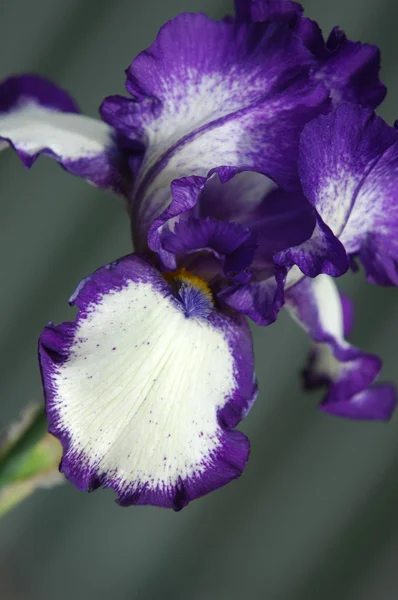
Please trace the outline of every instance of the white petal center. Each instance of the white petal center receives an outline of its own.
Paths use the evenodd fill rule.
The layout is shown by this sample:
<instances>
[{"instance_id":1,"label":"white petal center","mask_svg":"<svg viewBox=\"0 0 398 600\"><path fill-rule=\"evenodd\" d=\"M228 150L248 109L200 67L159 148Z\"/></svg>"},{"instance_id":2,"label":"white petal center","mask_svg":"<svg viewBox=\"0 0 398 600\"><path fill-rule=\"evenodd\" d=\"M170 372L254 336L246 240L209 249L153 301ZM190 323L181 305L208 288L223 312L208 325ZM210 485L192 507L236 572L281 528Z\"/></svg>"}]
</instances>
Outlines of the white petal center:
<instances>
[{"instance_id":1,"label":"white petal center","mask_svg":"<svg viewBox=\"0 0 398 600\"><path fill-rule=\"evenodd\" d=\"M100 303L93 305L86 319L81 319L71 350L71 358L52 376L56 393L55 404L61 427L69 434L71 441L69 452L81 454L88 467L119 481L121 486L146 484L150 487L169 486L177 481L204 471L214 452L222 442L217 413L235 388L234 364L229 345L223 332L210 325L209 321L186 318L170 298L155 290L151 284L131 282L126 288L104 295Z\"/></svg>"}]
</instances>

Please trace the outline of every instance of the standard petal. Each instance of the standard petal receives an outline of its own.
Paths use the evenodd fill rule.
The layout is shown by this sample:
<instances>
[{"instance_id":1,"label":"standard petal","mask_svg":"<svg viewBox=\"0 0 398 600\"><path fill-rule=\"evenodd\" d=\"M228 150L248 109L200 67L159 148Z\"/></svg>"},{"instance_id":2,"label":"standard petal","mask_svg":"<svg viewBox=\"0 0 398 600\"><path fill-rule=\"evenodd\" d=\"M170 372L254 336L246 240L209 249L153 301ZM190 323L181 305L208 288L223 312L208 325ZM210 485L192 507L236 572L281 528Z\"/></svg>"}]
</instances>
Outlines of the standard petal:
<instances>
[{"instance_id":1,"label":"standard petal","mask_svg":"<svg viewBox=\"0 0 398 600\"><path fill-rule=\"evenodd\" d=\"M310 73L313 62L310 53L286 25L271 23L247 23L215 22L203 15L183 14L167 23L161 30L155 43L137 57L128 70L127 88L134 98L118 109L116 99L105 100L102 109L103 118L126 135L140 133L146 152L133 196L134 220L139 221L144 237L151 226L154 211L158 215L169 205L172 198L169 187L173 181L193 175L206 178L220 166L234 171L255 170L289 186L297 185L296 166L297 140L303 125L323 109L327 96L324 86L313 82Z\"/></svg>"},{"instance_id":2,"label":"standard petal","mask_svg":"<svg viewBox=\"0 0 398 600\"><path fill-rule=\"evenodd\" d=\"M319 26L315 21L303 16L304 10L299 3L286 0L242 0L240 11L246 21L262 22L268 20L286 23L302 41L317 59L322 58L325 52L325 44L321 30ZM243 11L243 4L247 5Z\"/></svg>"},{"instance_id":3,"label":"standard petal","mask_svg":"<svg viewBox=\"0 0 398 600\"><path fill-rule=\"evenodd\" d=\"M316 78L323 82L330 91L332 101L335 106L344 101L360 104L365 107L374 108L380 105L386 94L386 86L379 81L380 63L380 51L376 46L348 40L344 32L335 26L325 43L322 32L317 23L303 16L303 7L298 3L282 0L237 0L236 5L237 20L260 22L271 20L286 23L312 53L317 60L313 73Z\"/></svg>"},{"instance_id":4,"label":"standard petal","mask_svg":"<svg viewBox=\"0 0 398 600\"><path fill-rule=\"evenodd\" d=\"M25 167L30 168L40 154L51 156L68 172L86 179L97 186L111 189L119 193L126 194L127 163L123 153L118 147L114 130L102 121L81 115L75 103L65 91L42 78L34 75L22 75L8 78L0 84L0 139L9 143L18 154Z\"/></svg>"},{"instance_id":5,"label":"standard petal","mask_svg":"<svg viewBox=\"0 0 398 600\"><path fill-rule=\"evenodd\" d=\"M252 2L251 11L253 20L257 21L274 20L279 19L293 20L301 17L304 11L303 7L299 3L287 0L253 0Z\"/></svg>"},{"instance_id":6,"label":"standard petal","mask_svg":"<svg viewBox=\"0 0 398 600\"><path fill-rule=\"evenodd\" d=\"M78 488L91 491L101 485L115 489L120 505L149 504L180 509L190 501L225 484L240 475L248 458L249 442L241 432L232 430L249 410L256 396L250 333L244 317L227 315L214 310L205 318L188 318L180 306L169 285L158 272L138 257L131 255L99 270L82 282L71 301L80 309L75 323L46 326L40 340L40 356L50 431L63 442L64 452L61 469Z\"/></svg>"},{"instance_id":7,"label":"standard petal","mask_svg":"<svg viewBox=\"0 0 398 600\"><path fill-rule=\"evenodd\" d=\"M352 310L346 299L341 298L333 280L324 274L313 280L305 279L286 292L286 307L295 321L307 331L315 344L304 373L306 387L311 388L327 385L328 391L321 405L321 410L336 415L354 419L389 420L396 406L396 395L393 387L386 384L372 385L380 372L381 362L378 357L365 353L348 343L345 338L351 328Z\"/></svg>"},{"instance_id":8,"label":"standard petal","mask_svg":"<svg viewBox=\"0 0 398 600\"><path fill-rule=\"evenodd\" d=\"M238 21L250 21L285 20L291 23L303 15L303 7L299 4L295 2L287 0L235 0L235 14Z\"/></svg>"},{"instance_id":9,"label":"standard petal","mask_svg":"<svg viewBox=\"0 0 398 600\"><path fill-rule=\"evenodd\" d=\"M252 0L234 0L235 13L237 20L247 21L251 21L251 6Z\"/></svg>"},{"instance_id":10,"label":"standard petal","mask_svg":"<svg viewBox=\"0 0 398 600\"><path fill-rule=\"evenodd\" d=\"M316 75L331 91L332 100L335 105L345 101L375 109L379 106L384 99L387 91L385 85L379 80L380 62L380 51L377 46L348 40L344 32L336 26L329 35Z\"/></svg>"},{"instance_id":11,"label":"standard petal","mask_svg":"<svg viewBox=\"0 0 398 600\"><path fill-rule=\"evenodd\" d=\"M316 209L324 222L340 240L348 254L358 254L366 269L369 280L378 284L398 284L398 208L398 133L370 110L344 103L333 113L316 119L304 129L301 139L299 165L303 188L307 198Z\"/></svg>"}]
</instances>

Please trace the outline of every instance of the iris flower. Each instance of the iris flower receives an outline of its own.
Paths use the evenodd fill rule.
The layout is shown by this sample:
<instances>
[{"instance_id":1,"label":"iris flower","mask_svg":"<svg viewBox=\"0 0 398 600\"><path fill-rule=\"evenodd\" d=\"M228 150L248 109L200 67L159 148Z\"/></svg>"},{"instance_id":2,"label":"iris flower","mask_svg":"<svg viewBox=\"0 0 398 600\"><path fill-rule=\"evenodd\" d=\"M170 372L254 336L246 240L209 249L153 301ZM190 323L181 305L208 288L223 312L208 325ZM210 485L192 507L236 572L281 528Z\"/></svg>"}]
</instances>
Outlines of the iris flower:
<instances>
[{"instance_id":1,"label":"iris flower","mask_svg":"<svg viewBox=\"0 0 398 600\"><path fill-rule=\"evenodd\" d=\"M249 440L234 428L249 411L257 395L252 345L247 316L261 326L274 322L283 304L312 339L313 349L304 373L307 387L327 386L322 411L355 419L389 419L396 404L393 387L374 383L382 365L379 359L350 345L345 339L351 327L352 306L339 294L333 280L361 261L370 282L397 285L396 202L397 132L372 113L386 93L378 78L379 56L377 47L351 42L336 28L325 42L317 24L304 17L301 6L293 2L236 0L236 16L214 21L202 14L183 14L165 24L152 46L140 54L126 71L128 97L110 96L101 104L101 121L84 117L66 92L36 75L13 76L0 86L0 137L12 146L27 168L42 154L54 157L66 171L124 196L131 221L135 253L99 269L81 282L69 302L80 310L74 322L46 326L40 338L39 351L50 432L61 440L64 452L60 470L80 489L91 491L102 485L115 489L120 505L152 504L176 509L241 475L249 454Z\"/></svg>"}]
</instances>

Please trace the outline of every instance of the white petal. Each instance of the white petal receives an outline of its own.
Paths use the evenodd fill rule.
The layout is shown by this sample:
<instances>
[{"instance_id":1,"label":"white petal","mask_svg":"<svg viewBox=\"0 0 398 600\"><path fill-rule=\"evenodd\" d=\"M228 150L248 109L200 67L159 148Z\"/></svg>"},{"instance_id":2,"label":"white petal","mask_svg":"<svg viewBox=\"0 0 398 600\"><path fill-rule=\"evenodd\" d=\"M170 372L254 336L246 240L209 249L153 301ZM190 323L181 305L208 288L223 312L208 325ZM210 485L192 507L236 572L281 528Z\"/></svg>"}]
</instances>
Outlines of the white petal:
<instances>
[{"instance_id":1,"label":"white petal","mask_svg":"<svg viewBox=\"0 0 398 600\"><path fill-rule=\"evenodd\" d=\"M111 128L100 120L90 118L79 114L59 112L30 102L18 106L11 112L0 114L0 137L11 140L16 148L30 155L34 155L48 149L63 160L77 160L83 158L89 158L99 154L111 145Z\"/></svg>"},{"instance_id":2,"label":"white petal","mask_svg":"<svg viewBox=\"0 0 398 600\"><path fill-rule=\"evenodd\" d=\"M158 495L158 500L150 503L174 506L176 491L182 485L189 490L190 499L221 485L239 474L247 458L247 440L238 432L231 432L226 425L232 419L220 417L220 411L232 402L235 414L241 413L232 425L239 421L248 408L254 392L251 346L248 357L245 353L245 329L242 340L236 341L239 320L215 314L213 319L186 318L173 296L164 291L170 289L163 279L160 287L149 282L129 280L117 289L108 290L80 312L73 334L66 343L63 354L66 360L49 361L53 355L48 343L43 342L42 366L47 394L47 409L54 434L68 441L63 461L64 472L81 488L90 488L95 480L116 490L122 500L142 493ZM241 360L250 375L250 397L243 401L239 391ZM78 290L78 295L84 296L91 286L89 278ZM217 473L217 465L221 465L221 473ZM233 445L232 457L228 455Z\"/></svg>"}]
</instances>

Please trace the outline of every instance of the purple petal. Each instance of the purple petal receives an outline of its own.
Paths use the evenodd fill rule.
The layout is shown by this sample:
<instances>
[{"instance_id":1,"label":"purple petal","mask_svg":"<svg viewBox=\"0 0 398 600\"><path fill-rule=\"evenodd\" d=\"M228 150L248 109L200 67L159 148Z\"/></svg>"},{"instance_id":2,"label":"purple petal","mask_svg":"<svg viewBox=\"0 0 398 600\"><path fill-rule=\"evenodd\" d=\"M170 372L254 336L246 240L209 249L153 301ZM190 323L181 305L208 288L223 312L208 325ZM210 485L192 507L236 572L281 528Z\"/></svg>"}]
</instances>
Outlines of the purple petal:
<instances>
[{"instance_id":1,"label":"purple petal","mask_svg":"<svg viewBox=\"0 0 398 600\"><path fill-rule=\"evenodd\" d=\"M33 102L40 106L66 113L81 113L74 99L64 90L45 79L39 76L30 74L24 75L9 77L0 84L0 113L6 113L12 111L16 108L19 103L24 101Z\"/></svg>"},{"instance_id":2,"label":"purple petal","mask_svg":"<svg viewBox=\"0 0 398 600\"><path fill-rule=\"evenodd\" d=\"M262 220L262 211L266 211L269 204L277 206L284 200L270 202L270 195L279 188L272 180L262 174L251 171L244 171L237 174L227 181L221 181L217 173L207 180L201 192L197 207L197 214L202 217L211 217L221 220L227 220L244 224L255 225L258 219Z\"/></svg>"},{"instance_id":3,"label":"purple petal","mask_svg":"<svg viewBox=\"0 0 398 600\"><path fill-rule=\"evenodd\" d=\"M290 24L294 24L298 18L302 16L304 8L299 3L287 0L235 0L235 14L238 21L284 21Z\"/></svg>"},{"instance_id":4,"label":"purple petal","mask_svg":"<svg viewBox=\"0 0 398 600\"><path fill-rule=\"evenodd\" d=\"M197 205L200 214L204 216L209 213L221 218L234 218L257 235L259 246L253 258L251 269L253 273L252 279L243 286L232 286L221 292L221 297L229 306L250 317L260 324L268 324L274 321L283 303L283 284L287 269L297 264L302 270L291 270L288 277L289 285L303 277L303 272L314 277L321 272L338 275L347 270L348 262L344 248L323 223L317 224L315 211L301 192L286 192L278 188L265 177L256 173L247 172L238 174L223 185L217 177L211 178L206 184L200 195Z\"/></svg>"},{"instance_id":5,"label":"purple petal","mask_svg":"<svg viewBox=\"0 0 398 600\"><path fill-rule=\"evenodd\" d=\"M398 208L398 133L370 110L344 103L333 113L316 119L304 129L301 139L299 166L304 191L310 203L314 206L324 222L340 240L348 254L357 254L365 267L369 281L381 284L397 285L398 281Z\"/></svg>"},{"instance_id":6,"label":"purple petal","mask_svg":"<svg viewBox=\"0 0 398 600\"><path fill-rule=\"evenodd\" d=\"M234 3L236 19L240 21L251 21L251 8L252 0L234 0Z\"/></svg>"},{"instance_id":7,"label":"purple petal","mask_svg":"<svg viewBox=\"0 0 398 600\"><path fill-rule=\"evenodd\" d=\"M284 191L263 175L252 172L244 172L236 175L224 184L216 176L207 181L197 202L197 210L202 217L212 216L216 218L236 221L257 234L259 247L256 253L254 266L259 274L266 269L274 269L276 255L278 264L290 266L298 262L305 268L305 262L309 263L310 249L314 254L316 244L320 245L320 239L323 235L325 247L322 255L315 258L320 268L332 268L333 255L337 259L340 251L340 263L344 261L344 269L348 268L345 253L340 244L321 223L317 228L319 238L311 240L307 249L300 245L310 240L316 225L316 212L300 191L290 192ZM310 270L310 265L306 270L307 275ZM316 271L316 264L311 271ZM337 249L333 252L335 244Z\"/></svg>"},{"instance_id":8,"label":"purple petal","mask_svg":"<svg viewBox=\"0 0 398 600\"><path fill-rule=\"evenodd\" d=\"M379 106L384 99L387 91L385 85L379 80L380 62L380 52L377 46L348 40L344 32L335 26L328 38L323 59L316 75L331 91L331 96L335 105L345 101L371 108Z\"/></svg>"},{"instance_id":9,"label":"purple petal","mask_svg":"<svg viewBox=\"0 0 398 600\"><path fill-rule=\"evenodd\" d=\"M127 194L126 186L128 174L127 160L118 147L116 135L112 128L101 121L80 115L77 106L66 92L43 78L33 75L20 75L4 80L0 85L0 139L10 144L18 154L25 167L30 168L41 153L54 158L64 169L73 174L84 178L98 186L112 189L118 193Z\"/></svg>"},{"instance_id":10,"label":"purple petal","mask_svg":"<svg viewBox=\"0 0 398 600\"><path fill-rule=\"evenodd\" d=\"M294 28L301 19L304 11L303 7L298 3L286 0L253 0L251 7L251 14L252 20L256 22L271 21L285 22Z\"/></svg>"},{"instance_id":11,"label":"purple petal","mask_svg":"<svg viewBox=\"0 0 398 600\"><path fill-rule=\"evenodd\" d=\"M316 22L311 19L304 17L298 19L295 25L295 32L305 45L319 61L324 56L325 44L321 28L319 26Z\"/></svg>"},{"instance_id":12,"label":"purple petal","mask_svg":"<svg viewBox=\"0 0 398 600\"><path fill-rule=\"evenodd\" d=\"M286 279L286 269L282 267L277 267L274 274L265 279L249 281L248 283L232 285L219 292L217 296L220 301L236 311L250 318L259 325L269 325L275 321L280 310L284 303L284 287Z\"/></svg>"},{"instance_id":13,"label":"purple petal","mask_svg":"<svg viewBox=\"0 0 398 600\"><path fill-rule=\"evenodd\" d=\"M271 181L262 175L254 172L244 172L236 175L223 184L217 176L209 179L199 191L200 195L197 202L197 210L202 217L212 216L221 219L235 220L257 234L259 246L254 258L253 265L259 279L263 280L274 273L275 264L287 268L297 265L306 276L314 277L321 273L338 276L347 271L349 265L346 253L343 246L316 214L315 210L300 191L287 192L279 188ZM292 285L292 276L289 276L290 285Z\"/></svg>"},{"instance_id":14,"label":"purple petal","mask_svg":"<svg viewBox=\"0 0 398 600\"><path fill-rule=\"evenodd\" d=\"M314 74L316 78L323 82L330 91L334 105L347 101L371 108L376 108L383 100L386 94L386 87L379 81L380 61L380 51L376 46L348 40L344 32L337 27L333 28L325 44L322 33L317 23L303 16L303 7L297 3L281 0L242 0L236 4L237 19L250 22L276 21L286 23L290 27L317 59L317 65L314 69Z\"/></svg>"},{"instance_id":15,"label":"purple petal","mask_svg":"<svg viewBox=\"0 0 398 600\"><path fill-rule=\"evenodd\" d=\"M311 237L316 223L315 211L300 191L288 192L278 188L269 191L264 197L260 205L248 214L241 217L241 222L257 233L259 241L259 249L257 256L261 261L272 263L276 254L291 247L299 245Z\"/></svg>"},{"instance_id":16,"label":"purple petal","mask_svg":"<svg viewBox=\"0 0 398 600\"><path fill-rule=\"evenodd\" d=\"M288 192L280 188L270 179L258 173L247 171L235 175L232 179L222 183L217 175L209 179L201 192L197 205L198 212L201 217L213 217L220 220L227 220L237 222L248 227L259 234L262 253L271 257L276 252L282 249L297 245L310 237L315 226L315 211L300 191Z\"/></svg>"},{"instance_id":17,"label":"purple petal","mask_svg":"<svg viewBox=\"0 0 398 600\"><path fill-rule=\"evenodd\" d=\"M173 200L168 208L159 218L155 219L149 233L149 245L152 250L158 252L164 264L169 268L175 268L175 261L161 244L159 235L167 222L194 209L205 217L217 215L221 218L235 218L258 235L259 248L255 256L253 266L256 270L260 281L273 274L275 264L283 269L297 264L304 273L313 277L323 272L336 276L343 274L348 268L348 260L344 249L341 244L315 214L311 206L300 192L289 193L279 189L265 177L253 172L235 173L234 169L224 168L212 170L207 179L195 176L173 181L171 188ZM291 248L288 244L301 244ZM260 195L268 189L264 198ZM317 217L319 222L314 230Z\"/></svg>"},{"instance_id":18,"label":"purple petal","mask_svg":"<svg viewBox=\"0 0 398 600\"><path fill-rule=\"evenodd\" d=\"M341 298L333 281L329 276L322 275L313 280L305 279L285 292L286 307L296 321L308 332L315 344L304 373L305 386L310 389L322 386L327 386L327 393L321 405L323 411L339 416L355 419L387 420L391 417L396 404L396 394L391 385L372 385L380 372L381 362L378 357L365 353L347 342L343 337L351 327L352 312L347 300Z\"/></svg>"},{"instance_id":19,"label":"purple petal","mask_svg":"<svg viewBox=\"0 0 398 600\"><path fill-rule=\"evenodd\" d=\"M335 402L325 402L320 405L320 410L333 415L353 419L377 420L386 421L390 419L396 405L396 392L394 386L387 384L376 384L369 388L357 394L351 398L350 402L343 403Z\"/></svg>"},{"instance_id":20,"label":"purple petal","mask_svg":"<svg viewBox=\"0 0 398 600\"><path fill-rule=\"evenodd\" d=\"M317 216L315 228L310 238L295 247L288 248L277 253L274 257L275 263L281 266L290 267L296 265L304 275L313 278L323 273L336 277L340 276L346 272L349 267L349 263L347 255L343 245L333 234L329 227L324 224L321 219ZM292 286L292 279L290 283Z\"/></svg>"},{"instance_id":21,"label":"purple petal","mask_svg":"<svg viewBox=\"0 0 398 600\"><path fill-rule=\"evenodd\" d=\"M39 351L50 431L62 442L64 450L61 469L79 489L91 491L101 486L113 488L121 505L150 504L179 510L189 502L227 483L240 475L248 459L249 442L242 433L232 430L247 413L256 397L257 389L253 372L253 356L250 332L245 319L213 309L204 316L187 314L187 294L179 296L157 271L134 254L98 270L82 282L71 300L80 309L75 322L47 326L41 335ZM186 283L206 297L206 285L186 274Z\"/></svg>"},{"instance_id":22,"label":"purple petal","mask_svg":"<svg viewBox=\"0 0 398 600\"><path fill-rule=\"evenodd\" d=\"M170 188L172 182L192 176L207 178L221 167L237 171L250 170L260 172L287 186L296 186L298 182L296 161L298 137L304 125L324 108L327 93L322 84L313 82L310 73L313 63L310 53L286 25L273 23L241 24L214 21L201 14L183 14L165 24L152 46L137 57L127 71L127 90L134 96L131 101L114 98L105 100L101 110L104 119L124 134L134 138L138 135L147 148L134 192L133 217L140 229L140 244L150 228L154 217L166 210L172 199Z\"/></svg>"},{"instance_id":23,"label":"purple petal","mask_svg":"<svg viewBox=\"0 0 398 600\"><path fill-rule=\"evenodd\" d=\"M164 265L169 268L174 268L175 262L171 254L162 247L161 240L162 228L171 220L193 209L207 181L205 177L192 176L175 180L171 183L171 192L172 200L168 208L161 213L157 218L156 215L160 210L156 203L147 203L145 206L147 212L143 217L145 222L149 223L152 222L148 236L148 244L151 249L158 253ZM139 240L140 236L139 228L141 223L134 220L133 225L134 239Z\"/></svg>"},{"instance_id":24,"label":"purple petal","mask_svg":"<svg viewBox=\"0 0 398 600\"><path fill-rule=\"evenodd\" d=\"M251 3L247 0L246 4L251 4L250 11L251 19L256 22L270 21L268 20L286 23L302 41L315 57L319 58L323 56L325 49L325 44L321 30L316 22L303 16L304 10L302 6L298 3L284 0L252 0Z\"/></svg>"},{"instance_id":25,"label":"purple petal","mask_svg":"<svg viewBox=\"0 0 398 600\"><path fill-rule=\"evenodd\" d=\"M220 221L209 217L204 219L190 218L185 221L177 222L173 231L165 231L162 237L162 245L165 250L175 255L183 255L195 251L208 249L215 252L223 261L224 271L227 275L234 272L239 273L251 265L257 246L257 236L250 230L238 224L225 221Z\"/></svg>"}]
</instances>

